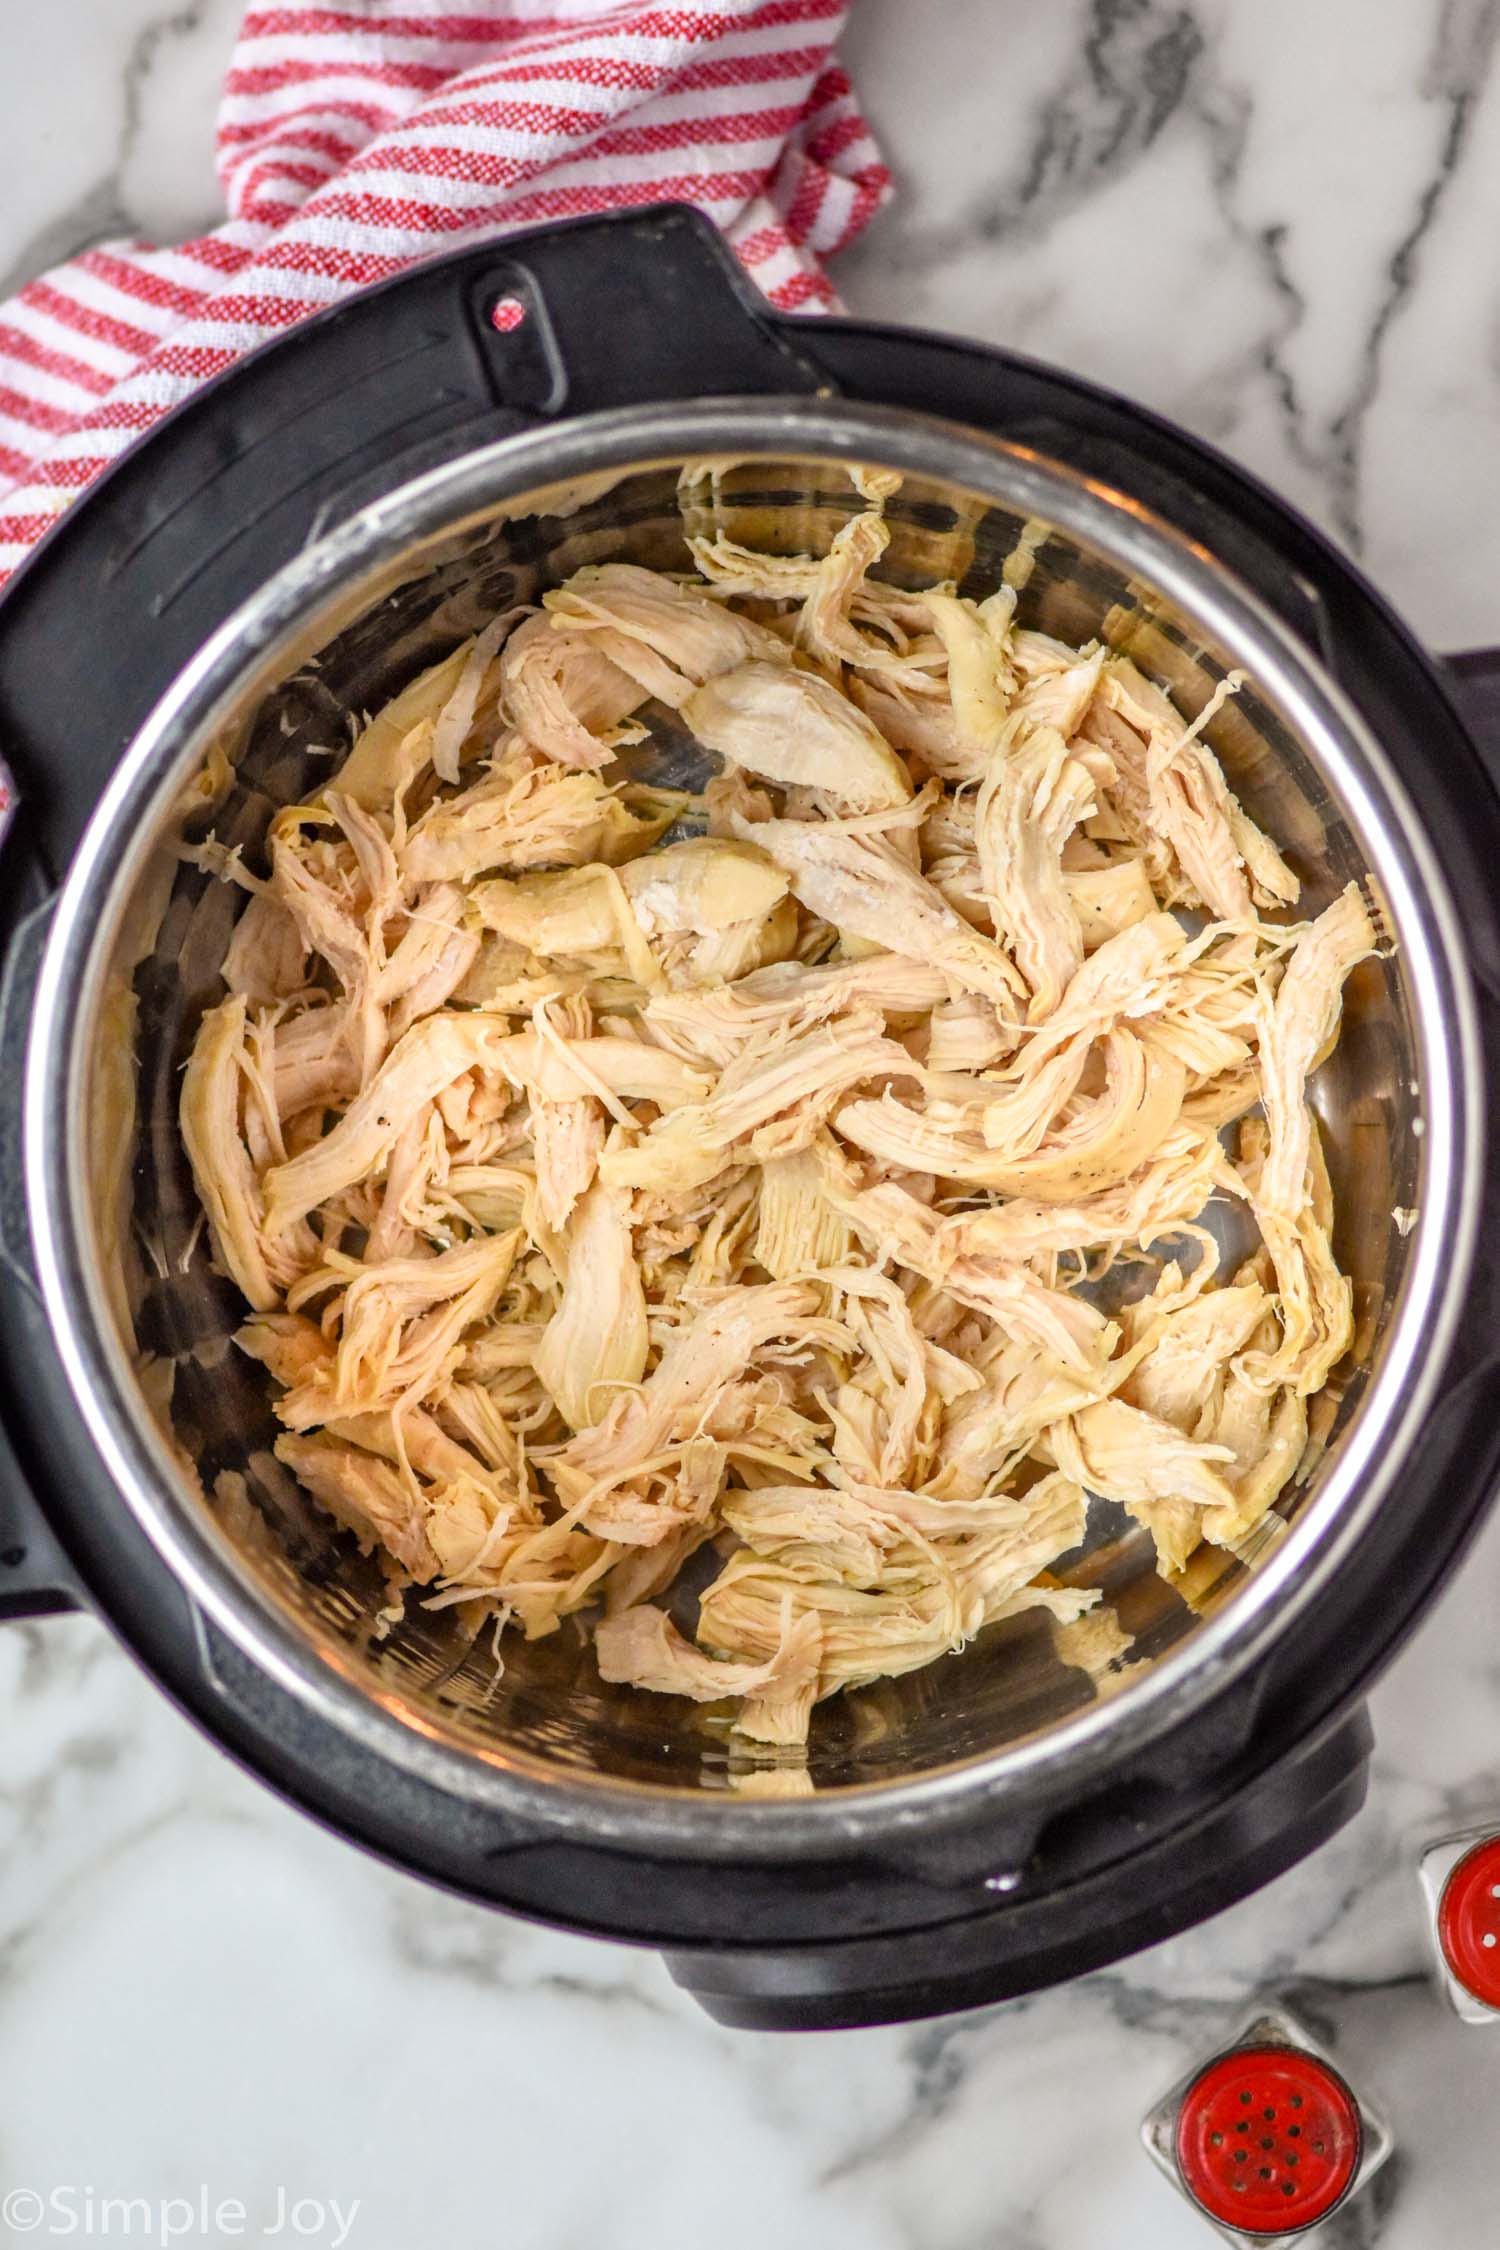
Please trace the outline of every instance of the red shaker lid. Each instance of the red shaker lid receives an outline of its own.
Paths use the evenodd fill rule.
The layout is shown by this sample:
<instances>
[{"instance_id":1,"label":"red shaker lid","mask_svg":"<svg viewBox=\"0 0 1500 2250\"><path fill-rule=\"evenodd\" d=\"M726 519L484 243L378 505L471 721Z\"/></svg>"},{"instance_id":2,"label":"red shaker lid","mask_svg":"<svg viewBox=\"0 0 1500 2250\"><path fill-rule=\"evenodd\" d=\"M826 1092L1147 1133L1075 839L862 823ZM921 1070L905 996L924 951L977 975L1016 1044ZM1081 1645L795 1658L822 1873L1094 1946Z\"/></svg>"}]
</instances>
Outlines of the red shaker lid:
<instances>
[{"instance_id":1,"label":"red shaker lid","mask_svg":"<svg viewBox=\"0 0 1500 2250\"><path fill-rule=\"evenodd\" d=\"M1444 1960L1458 1983L1483 2004L1500 2010L1500 1836L1490 1837L1470 1849L1451 1871L1441 1893L1438 1909L1438 1937Z\"/></svg>"},{"instance_id":2,"label":"red shaker lid","mask_svg":"<svg viewBox=\"0 0 1500 2250\"><path fill-rule=\"evenodd\" d=\"M1210 2217L1245 2234L1281 2235L1309 2227L1327 2216L1350 2188L1359 2167L1362 2144L1361 2113L1350 2088L1330 2066L1298 2048L1259 2044L1216 2057L1192 2082L1181 2102L1174 2139L1178 2170L1188 2193Z\"/></svg>"}]
</instances>

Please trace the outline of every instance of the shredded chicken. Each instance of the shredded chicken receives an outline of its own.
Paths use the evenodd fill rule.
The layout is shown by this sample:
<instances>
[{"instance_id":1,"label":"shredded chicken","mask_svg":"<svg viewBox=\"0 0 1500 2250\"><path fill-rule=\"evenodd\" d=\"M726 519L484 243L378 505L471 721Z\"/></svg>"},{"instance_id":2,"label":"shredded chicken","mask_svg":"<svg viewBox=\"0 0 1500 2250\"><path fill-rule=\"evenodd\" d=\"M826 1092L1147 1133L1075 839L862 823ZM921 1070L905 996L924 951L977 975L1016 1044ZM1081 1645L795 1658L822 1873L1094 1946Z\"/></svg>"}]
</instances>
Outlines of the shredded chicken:
<instances>
[{"instance_id":1,"label":"shredded chicken","mask_svg":"<svg viewBox=\"0 0 1500 2250\"><path fill-rule=\"evenodd\" d=\"M1298 1472L1314 1395L1351 1347L1352 1293L1334 1258L1332 1194L1308 1087L1338 1037L1343 984L1376 943L1356 887L1297 922L1298 876L1232 793L1204 734L1233 676L1192 724L1123 656L1064 644L1017 621L1035 526L988 600L881 581L893 476L859 471L860 506L823 556L769 554L700 533L682 576L609 561L579 569L533 609L501 614L367 719L320 797L276 814L259 868L209 840L193 856L248 895L182 1079L181 1124L217 1264L251 1309L237 1341L275 1384L279 1462L403 1586L534 1637L583 1612L604 1680L733 1709L741 1744L801 1745L820 1698L929 1663L1003 1617L1039 1606L1067 1625L1098 1597L1066 1582L1094 1497L1130 1511L1170 1577L1207 1541L1236 1551ZM723 766L699 800L629 778L620 758L666 723ZM1261 1245L1227 1275L1201 1214L1216 1195L1258 1226ZM1139 1278L1104 1311L1093 1289L1113 1265ZM690 1561L698 1608L668 1608Z\"/></svg>"}]
</instances>

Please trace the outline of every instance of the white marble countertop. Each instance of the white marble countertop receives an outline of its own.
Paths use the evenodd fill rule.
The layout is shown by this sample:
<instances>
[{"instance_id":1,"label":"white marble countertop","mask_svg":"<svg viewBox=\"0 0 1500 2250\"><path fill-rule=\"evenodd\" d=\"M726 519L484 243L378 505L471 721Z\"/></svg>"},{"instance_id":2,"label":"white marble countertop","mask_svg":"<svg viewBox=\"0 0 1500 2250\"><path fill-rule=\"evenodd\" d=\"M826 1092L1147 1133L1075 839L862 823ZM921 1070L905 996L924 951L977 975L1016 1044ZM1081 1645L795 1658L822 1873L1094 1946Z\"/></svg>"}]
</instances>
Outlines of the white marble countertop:
<instances>
[{"instance_id":1,"label":"white marble countertop","mask_svg":"<svg viewBox=\"0 0 1500 2250\"><path fill-rule=\"evenodd\" d=\"M23 2199L3 2240L126 2233L102 2198L142 2196L181 2242L299 2238L377 2250L473 2240L513 2250L762 2250L766 2241L847 2250L1199 2250L1214 2239L1150 2168L1135 2137L1141 2112L1263 1990L1290 1991L1389 2098L1402 2155L1363 2204L1356 2240L1386 2250L1477 2250L1496 2239L1493 2136L1500 2040L1460 2029L1427 1986L1413 1858L1422 1833L1500 1807L1500 1521L1375 1695L1379 1754L1367 1810L1313 1861L1208 1927L1068 1989L939 2025L785 2042L725 2033L694 2012L652 1958L527 1928L441 1898L367 1861L284 1809L204 1744L87 1619L0 1632L0 2191L72 2192L30 2233ZM997 338L1107 381L1213 437L1329 526L1438 646L1500 641L1500 259L1500 88L1491 0L990 0L856 0L845 52L898 175L898 200L837 273L850 307ZM173 238L213 219L212 114L239 0L70 0L6 40L0 115L11 159L0 217L0 274L12 281L106 231Z\"/></svg>"}]
</instances>

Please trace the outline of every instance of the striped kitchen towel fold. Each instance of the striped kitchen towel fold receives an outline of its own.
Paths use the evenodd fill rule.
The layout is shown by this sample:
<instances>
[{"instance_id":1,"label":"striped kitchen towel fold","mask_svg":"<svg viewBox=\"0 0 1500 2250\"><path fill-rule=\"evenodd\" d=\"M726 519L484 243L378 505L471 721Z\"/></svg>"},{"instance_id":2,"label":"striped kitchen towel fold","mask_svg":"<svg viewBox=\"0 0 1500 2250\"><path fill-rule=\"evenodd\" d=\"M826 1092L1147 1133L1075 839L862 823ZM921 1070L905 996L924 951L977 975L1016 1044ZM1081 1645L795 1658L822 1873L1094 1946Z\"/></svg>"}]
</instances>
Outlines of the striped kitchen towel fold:
<instances>
[{"instance_id":1,"label":"striped kitchen towel fold","mask_svg":"<svg viewBox=\"0 0 1500 2250\"><path fill-rule=\"evenodd\" d=\"M771 301L783 309L821 309L837 303L821 262L859 232L886 194L890 180L831 49L847 12L845 0L615 0L513 0L505 9L362 0L340 8L295 1L248 8L227 79L218 127L219 168L230 217L219 229L169 250L121 240L91 250L35 280L0 310L0 583L74 496L139 434L232 360L328 303L432 254L549 220L673 199L692 203L718 223Z\"/></svg>"}]
</instances>

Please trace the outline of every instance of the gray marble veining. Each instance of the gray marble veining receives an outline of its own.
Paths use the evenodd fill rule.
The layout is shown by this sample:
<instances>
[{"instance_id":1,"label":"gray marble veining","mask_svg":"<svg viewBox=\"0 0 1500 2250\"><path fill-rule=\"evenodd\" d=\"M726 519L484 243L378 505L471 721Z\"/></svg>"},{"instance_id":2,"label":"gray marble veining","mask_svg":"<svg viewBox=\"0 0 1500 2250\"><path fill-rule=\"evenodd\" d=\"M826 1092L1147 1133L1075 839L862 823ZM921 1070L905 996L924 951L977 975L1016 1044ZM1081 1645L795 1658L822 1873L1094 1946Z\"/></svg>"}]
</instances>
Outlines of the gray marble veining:
<instances>
[{"instance_id":1,"label":"gray marble veining","mask_svg":"<svg viewBox=\"0 0 1500 2250\"><path fill-rule=\"evenodd\" d=\"M1498 404L1493 348L1495 290L1483 268L1484 215L1500 189L1500 136L1494 124L1496 9L1472 0L1358 8L1091 0L1024 25L1015 9L961 0L929 11L920 44L901 40L890 8L857 9L847 49L895 160L902 193L841 266L841 286L859 310L965 329L1062 363L1146 399L1246 460L1352 548L1438 646L1475 644L1500 625L1495 596L1452 555L1446 572L1432 567L1439 534L1432 503L1403 527L1398 502L1412 482L1403 433L1422 415L1425 479L1462 508L1466 531L1491 514L1482 439ZM1450 332L1463 305L1483 335L1466 360L1420 349L1434 323ZM1462 281L1449 262L1467 240L1472 253Z\"/></svg>"}]
</instances>

